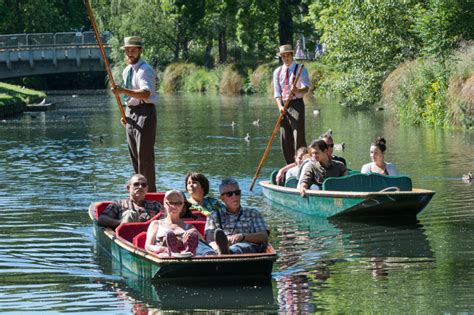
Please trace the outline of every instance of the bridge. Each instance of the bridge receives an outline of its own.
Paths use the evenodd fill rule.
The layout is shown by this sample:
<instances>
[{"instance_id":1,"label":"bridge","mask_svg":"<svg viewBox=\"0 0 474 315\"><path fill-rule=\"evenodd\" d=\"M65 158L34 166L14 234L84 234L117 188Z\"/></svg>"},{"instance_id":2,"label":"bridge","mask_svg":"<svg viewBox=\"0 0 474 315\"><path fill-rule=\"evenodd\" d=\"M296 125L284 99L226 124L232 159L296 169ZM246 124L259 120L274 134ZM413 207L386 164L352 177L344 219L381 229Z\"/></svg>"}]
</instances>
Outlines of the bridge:
<instances>
[{"instance_id":1,"label":"bridge","mask_svg":"<svg viewBox=\"0 0 474 315\"><path fill-rule=\"evenodd\" d=\"M0 79L59 73L99 71L106 71L95 36L94 32L88 32L39 33L31 34L20 34L0 35ZM109 57L111 49L108 43L110 37L110 33L106 32L101 35L107 57Z\"/></svg>"}]
</instances>

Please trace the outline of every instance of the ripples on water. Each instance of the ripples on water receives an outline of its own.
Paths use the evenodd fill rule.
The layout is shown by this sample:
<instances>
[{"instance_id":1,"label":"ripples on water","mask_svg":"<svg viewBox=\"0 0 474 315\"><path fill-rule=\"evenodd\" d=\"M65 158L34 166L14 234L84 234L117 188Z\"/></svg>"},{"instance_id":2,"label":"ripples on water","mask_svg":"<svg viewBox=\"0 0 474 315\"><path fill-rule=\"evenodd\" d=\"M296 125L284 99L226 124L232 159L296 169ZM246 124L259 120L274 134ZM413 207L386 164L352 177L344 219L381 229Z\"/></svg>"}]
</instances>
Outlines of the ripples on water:
<instances>
[{"instance_id":1,"label":"ripples on water","mask_svg":"<svg viewBox=\"0 0 474 315\"><path fill-rule=\"evenodd\" d=\"M104 312L115 313L144 312L148 310L171 310L202 309L232 312L238 310L293 313L327 311L335 313L370 312L437 312L473 312L472 293L474 277L474 241L470 236L474 230L473 185L459 181L463 172L474 169L472 162L474 136L466 133L396 127L384 114L340 108L331 104L317 104L322 113L318 116L307 115L307 134L317 135L329 128L335 130L335 141L349 144L343 155L355 170L368 160L368 147L374 135L383 134L388 138L390 160L395 161L399 169L412 176L415 186L435 190L436 194L427 209L414 222L328 220L297 213L271 205L264 200L258 185L242 199L244 203L262 210L271 228L271 242L280 254L275 266L272 283L240 286L156 284L141 281L121 270L96 245L87 211L90 202L125 197L125 182L131 171L125 138L116 105L104 103L104 95L81 97L57 96L60 103L55 111L43 113L27 113L1 123L0 138L0 197L0 311ZM157 158L159 188L184 188L184 174L190 170L202 171L208 175L214 192L221 177L233 175L247 191L276 119L273 101L262 98L227 98L182 95L177 97L164 97L158 109ZM281 153L275 144L262 171L261 180L281 164ZM251 142L242 141L247 132L251 134ZM251 125L255 119L260 119L260 127ZM316 105L309 103L308 112Z\"/></svg>"}]
</instances>

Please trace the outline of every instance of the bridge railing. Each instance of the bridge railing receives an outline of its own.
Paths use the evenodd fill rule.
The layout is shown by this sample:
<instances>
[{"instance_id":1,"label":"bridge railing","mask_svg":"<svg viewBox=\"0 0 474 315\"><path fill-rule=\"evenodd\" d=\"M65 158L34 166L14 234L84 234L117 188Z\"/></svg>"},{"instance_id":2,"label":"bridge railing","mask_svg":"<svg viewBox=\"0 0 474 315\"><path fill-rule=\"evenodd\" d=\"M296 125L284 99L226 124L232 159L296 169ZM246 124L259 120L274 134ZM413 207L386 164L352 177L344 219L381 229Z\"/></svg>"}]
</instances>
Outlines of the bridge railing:
<instances>
[{"instance_id":1,"label":"bridge railing","mask_svg":"<svg viewBox=\"0 0 474 315\"><path fill-rule=\"evenodd\" d=\"M26 48L30 48L54 46L66 46L89 45L98 45L93 31L87 31L85 32L72 32L50 33L13 34L4 35L0 35L0 49ZM107 44L111 36L111 32L105 32L101 34L102 43Z\"/></svg>"}]
</instances>

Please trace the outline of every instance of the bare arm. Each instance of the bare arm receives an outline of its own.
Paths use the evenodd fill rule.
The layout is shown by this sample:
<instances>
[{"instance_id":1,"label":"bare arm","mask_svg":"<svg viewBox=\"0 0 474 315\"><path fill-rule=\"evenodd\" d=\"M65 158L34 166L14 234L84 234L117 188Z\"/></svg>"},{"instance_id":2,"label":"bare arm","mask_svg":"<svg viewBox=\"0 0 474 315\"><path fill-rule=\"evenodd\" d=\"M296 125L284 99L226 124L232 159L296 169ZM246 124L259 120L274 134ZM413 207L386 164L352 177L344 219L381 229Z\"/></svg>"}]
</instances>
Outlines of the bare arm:
<instances>
[{"instance_id":1,"label":"bare arm","mask_svg":"<svg viewBox=\"0 0 474 315\"><path fill-rule=\"evenodd\" d=\"M156 242L156 235L158 231L159 227L159 223L158 221L154 221L150 223L150 224L147 231L147 235L145 245L145 250L153 252L160 252L163 247L161 245L157 245Z\"/></svg>"},{"instance_id":2,"label":"bare arm","mask_svg":"<svg viewBox=\"0 0 474 315\"><path fill-rule=\"evenodd\" d=\"M105 227L108 227L114 229L119 225L120 225L121 221L117 219L115 219L105 214L101 214L98 220L98 225Z\"/></svg>"},{"instance_id":3,"label":"bare arm","mask_svg":"<svg viewBox=\"0 0 474 315\"><path fill-rule=\"evenodd\" d=\"M277 174L276 179L277 183L282 181L287 171L293 167L297 165L296 164L295 162L292 163L287 165L279 169L278 173Z\"/></svg>"},{"instance_id":4,"label":"bare arm","mask_svg":"<svg viewBox=\"0 0 474 315\"><path fill-rule=\"evenodd\" d=\"M245 241L246 242L251 242L256 244L267 243L268 241L268 234L265 230L261 232L253 233L241 233L233 235L228 238L229 239L229 243L232 244L239 242Z\"/></svg>"}]
</instances>

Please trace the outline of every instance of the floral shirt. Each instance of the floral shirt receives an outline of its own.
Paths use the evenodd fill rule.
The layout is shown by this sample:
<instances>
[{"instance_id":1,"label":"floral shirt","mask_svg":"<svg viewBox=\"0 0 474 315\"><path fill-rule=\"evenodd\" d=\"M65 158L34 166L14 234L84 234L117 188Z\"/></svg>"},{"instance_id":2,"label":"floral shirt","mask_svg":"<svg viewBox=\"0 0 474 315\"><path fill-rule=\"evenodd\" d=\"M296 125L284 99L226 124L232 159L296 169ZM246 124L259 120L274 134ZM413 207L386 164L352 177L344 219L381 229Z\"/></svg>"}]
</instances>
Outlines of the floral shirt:
<instances>
[{"instance_id":1,"label":"floral shirt","mask_svg":"<svg viewBox=\"0 0 474 315\"><path fill-rule=\"evenodd\" d=\"M195 204L191 204L190 208L188 209L198 211L205 215L205 216L209 216L213 211L219 210L222 206L222 204L218 199L210 197L204 197L203 201L203 205Z\"/></svg>"}]
</instances>

